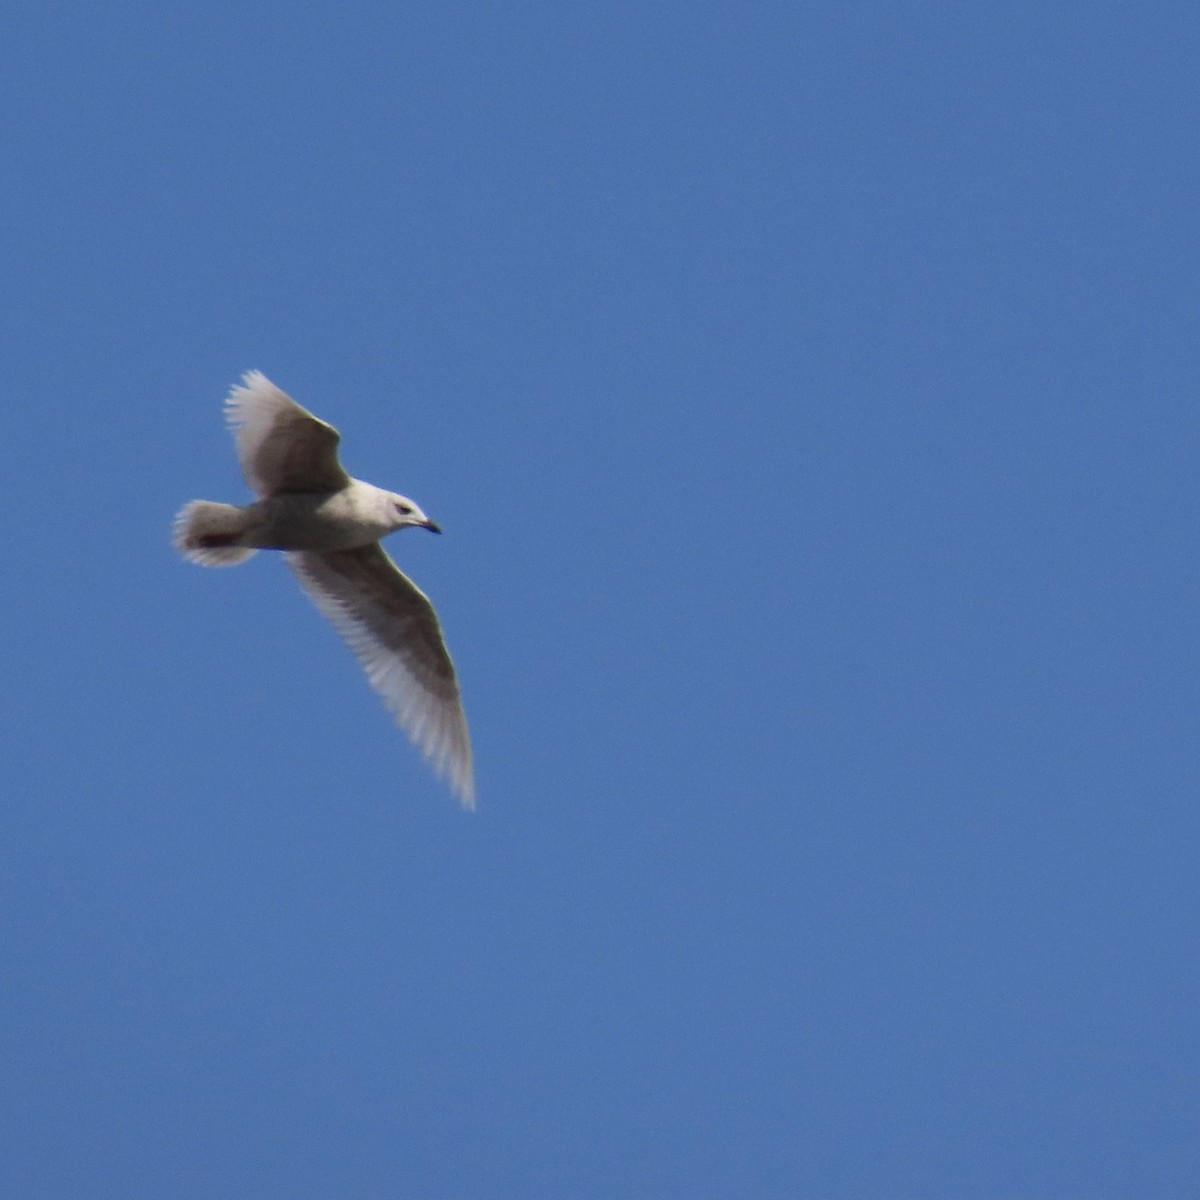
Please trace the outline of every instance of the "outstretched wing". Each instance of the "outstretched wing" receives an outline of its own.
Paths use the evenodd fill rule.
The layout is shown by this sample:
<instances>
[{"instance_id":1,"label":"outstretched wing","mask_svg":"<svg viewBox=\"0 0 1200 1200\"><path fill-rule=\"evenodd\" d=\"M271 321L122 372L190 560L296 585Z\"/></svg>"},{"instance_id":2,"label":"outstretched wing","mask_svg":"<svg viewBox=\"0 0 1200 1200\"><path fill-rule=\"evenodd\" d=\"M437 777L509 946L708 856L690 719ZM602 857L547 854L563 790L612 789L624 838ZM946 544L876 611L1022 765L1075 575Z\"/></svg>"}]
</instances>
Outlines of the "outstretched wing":
<instances>
[{"instance_id":1,"label":"outstretched wing","mask_svg":"<svg viewBox=\"0 0 1200 1200\"><path fill-rule=\"evenodd\" d=\"M471 747L455 674L434 609L426 596L399 570L378 543L350 550L289 552L284 557L306 591L353 651L372 685L402 727L440 774L445 774L465 807L475 808Z\"/></svg>"},{"instance_id":2,"label":"outstretched wing","mask_svg":"<svg viewBox=\"0 0 1200 1200\"><path fill-rule=\"evenodd\" d=\"M338 460L337 448L341 437L336 430L307 411L269 381L260 371L249 371L243 377L243 384L233 387L225 403L226 418L235 436L240 465L249 486L262 497L283 493L339 491L351 481Z\"/></svg>"}]
</instances>

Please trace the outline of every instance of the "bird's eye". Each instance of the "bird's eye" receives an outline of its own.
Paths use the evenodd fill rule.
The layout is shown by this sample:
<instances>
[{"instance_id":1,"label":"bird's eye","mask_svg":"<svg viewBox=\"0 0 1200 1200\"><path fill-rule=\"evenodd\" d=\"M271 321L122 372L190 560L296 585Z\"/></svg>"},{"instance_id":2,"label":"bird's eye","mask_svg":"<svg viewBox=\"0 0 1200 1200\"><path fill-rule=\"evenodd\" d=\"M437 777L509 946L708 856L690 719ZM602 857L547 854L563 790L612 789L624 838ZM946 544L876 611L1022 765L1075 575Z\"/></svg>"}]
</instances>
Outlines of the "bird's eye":
<instances>
[{"instance_id":1,"label":"bird's eye","mask_svg":"<svg viewBox=\"0 0 1200 1200\"><path fill-rule=\"evenodd\" d=\"M408 504L397 502L396 507L397 510L400 515L411 515L413 508Z\"/></svg>"}]
</instances>

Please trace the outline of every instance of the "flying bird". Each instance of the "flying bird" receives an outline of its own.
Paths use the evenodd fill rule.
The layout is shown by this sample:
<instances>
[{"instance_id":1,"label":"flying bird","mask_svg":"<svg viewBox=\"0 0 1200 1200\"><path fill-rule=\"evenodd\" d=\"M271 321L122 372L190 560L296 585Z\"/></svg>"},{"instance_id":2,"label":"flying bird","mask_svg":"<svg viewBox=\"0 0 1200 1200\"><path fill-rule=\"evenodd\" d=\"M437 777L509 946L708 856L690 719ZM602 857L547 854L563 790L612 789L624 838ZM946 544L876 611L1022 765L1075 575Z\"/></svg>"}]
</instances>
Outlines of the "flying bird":
<instances>
[{"instance_id":1,"label":"flying bird","mask_svg":"<svg viewBox=\"0 0 1200 1200\"><path fill-rule=\"evenodd\" d=\"M450 784L465 808L474 809L472 754L456 676L434 608L426 596L395 565L379 543L386 534L412 526L442 532L412 500L349 476L338 459L339 432L288 397L259 371L249 371L227 397L225 408L243 475L259 499L243 507L204 500L190 501L175 518L174 545L188 560L206 566L234 566L262 549L278 549L306 592L355 654L369 681L403 729Z\"/></svg>"}]
</instances>

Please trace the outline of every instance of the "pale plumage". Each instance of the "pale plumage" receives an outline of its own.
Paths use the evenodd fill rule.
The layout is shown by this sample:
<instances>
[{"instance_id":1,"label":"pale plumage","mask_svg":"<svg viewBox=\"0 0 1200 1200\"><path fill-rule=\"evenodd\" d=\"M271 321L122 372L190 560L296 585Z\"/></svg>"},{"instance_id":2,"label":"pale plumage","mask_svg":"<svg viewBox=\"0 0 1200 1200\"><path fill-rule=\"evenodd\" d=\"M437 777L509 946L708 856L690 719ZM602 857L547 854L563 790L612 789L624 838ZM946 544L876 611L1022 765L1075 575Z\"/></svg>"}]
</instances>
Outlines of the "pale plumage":
<instances>
[{"instance_id":1,"label":"pale plumage","mask_svg":"<svg viewBox=\"0 0 1200 1200\"><path fill-rule=\"evenodd\" d=\"M399 723L440 774L445 774L465 807L474 808L471 748L455 674L434 609L425 595L399 570L379 544L379 538L399 528L418 526L441 532L411 500L351 478L338 461L339 434L278 389L260 372L249 372L227 397L226 410L244 477L260 499L245 508L194 500L176 517L175 546L190 560L209 566L235 565L260 549L279 549L302 586L356 655L370 682Z\"/></svg>"}]
</instances>

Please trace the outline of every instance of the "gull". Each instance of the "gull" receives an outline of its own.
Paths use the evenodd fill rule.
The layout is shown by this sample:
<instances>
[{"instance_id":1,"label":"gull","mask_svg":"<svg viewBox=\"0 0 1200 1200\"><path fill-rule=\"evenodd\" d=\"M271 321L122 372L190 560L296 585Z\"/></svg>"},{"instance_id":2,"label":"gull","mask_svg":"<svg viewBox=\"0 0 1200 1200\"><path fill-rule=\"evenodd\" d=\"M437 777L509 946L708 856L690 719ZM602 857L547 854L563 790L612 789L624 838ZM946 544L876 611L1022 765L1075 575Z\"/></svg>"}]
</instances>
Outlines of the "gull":
<instances>
[{"instance_id":1,"label":"gull","mask_svg":"<svg viewBox=\"0 0 1200 1200\"><path fill-rule=\"evenodd\" d=\"M177 515L174 526L174 547L191 562L210 567L236 566L261 549L279 550L300 584L356 656L369 681L406 733L450 784L465 808L475 808L471 749L456 676L434 608L426 596L396 566L380 544L381 537L408 526L442 532L412 500L349 476L338 459L339 432L295 402L259 371L249 371L230 392L224 406L243 475L259 499L243 507L204 500L192 500Z\"/></svg>"}]
</instances>

